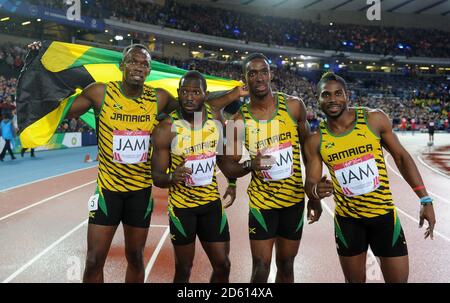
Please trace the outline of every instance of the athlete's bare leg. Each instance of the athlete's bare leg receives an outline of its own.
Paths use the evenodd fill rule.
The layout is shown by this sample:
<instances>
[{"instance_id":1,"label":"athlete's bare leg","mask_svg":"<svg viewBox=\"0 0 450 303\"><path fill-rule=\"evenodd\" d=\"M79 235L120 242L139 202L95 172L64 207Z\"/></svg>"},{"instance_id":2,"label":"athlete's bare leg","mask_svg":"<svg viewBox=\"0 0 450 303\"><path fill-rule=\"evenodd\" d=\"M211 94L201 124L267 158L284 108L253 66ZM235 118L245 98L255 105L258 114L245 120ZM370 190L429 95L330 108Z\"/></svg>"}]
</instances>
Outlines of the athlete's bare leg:
<instances>
[{"instance_id":1,"label":"athlete's bare leg","mask_svg":"<svg viewBox=\"0 0 450 303\"><path fill-rule=\"evenodd\" d=\"M276 283L294 283L294 260L298 252L300 240L291 240L279 237L278 236L275 243L276 251L276 262L277 266Z\"/></svg>"},{"instance_id":2,"label":"athlete's bare leg","mask_svg":"<svg viewBox=\"0 0 450 303\"><path fill-rule=\"evenodd\" d=\"M250 240L250 244L251 248L253 265L252 270L251 283L266 283L268 279L270 272L270 268L272 256L272 252L275 240L274 237L273 239L263 240Z\"/></svg>"},{"instance_id":3,"label":"athlete's bare leg","mask_svg":"<svg viewBox=\"0 0 450 303\"><path fill-rule=\"evenodd\" d=\"M87 252L85 269L83 277L83 283L104 283L103 269L110 247L113 238L116 230L118 226L106 226L94 224L88 224L87 241Z\"/></svg>"},{"instance_id":4,"label":"athlete's bare leg","mask_svg":"<svg viewBox=\"0 0 450 303\"><path fill-rule=\"evenodd\" d=\"M173 282L176 283L188 283L191 273L195 252L195 242L185 245L173 245L175 254L175 274Z\"/></svg>"},{"instance_id":5,"label":"athlete's bare leg","mask_svg":"<svg viewBox=\"0 0 450 303\"><path fill-rule=\"evenodd\" d=\"M364 252L359 255L348 257L339 256L340 261L343 272L347 283L366 283L366 262L367 252Z\"/></svg>"},{"instance_id":6,"label":"athlete's bare leg","mask_svg":"<svg viewBox=\"0 0 450 303\"><path fill-rule=\"evenodd\" d=\"M409 269L409 259L407 255L406 256L394 257L380 257L380 265L383 275L384 279L386 283L405 283L408 281Z\"/></svg>"},{"instance_id":7,"label":"athlete's bare leg","mask_svg":"<svg viewBox=\"0 0 450 303\"><path fill-rule=\"evenodd\" d=\"M230 242L201 242L204 249L211 263L213 270L210 280L210 282L215 283L229 283L230 265L229 255L230 249Z\"/></svg>"},{"instance_id":8,"label":"athlete's bare leg","mask_svg":"<svg viewBox=\"0 0 450 303\"><path fill-rule=\"evenodd\" d=\"M125 253L127 261L127 267L125 281L127 283L143 283L145 278L145 271L144 260L143 258L145 245L148 233L148 228L134 227L124 224L123 223L125 242Z\"/></svg>"}]
</instances>

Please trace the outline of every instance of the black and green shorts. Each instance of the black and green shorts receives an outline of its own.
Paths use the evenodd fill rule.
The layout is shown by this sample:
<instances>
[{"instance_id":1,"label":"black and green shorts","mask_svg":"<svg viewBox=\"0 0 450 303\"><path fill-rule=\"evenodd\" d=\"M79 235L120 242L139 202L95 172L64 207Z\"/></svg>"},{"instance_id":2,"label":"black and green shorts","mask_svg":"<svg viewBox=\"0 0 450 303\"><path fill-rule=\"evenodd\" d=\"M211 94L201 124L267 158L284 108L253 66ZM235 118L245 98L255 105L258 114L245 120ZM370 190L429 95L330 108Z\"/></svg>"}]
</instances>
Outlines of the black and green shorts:
<instances>
[{"instance_id":1,"label":"black and green shorts","mask_svg":"<svg viewBox=\"0 0 450 303\"><path fill-rule=\"evenodd\" d=\"M395 257L408 255L407 245L403 230L396 211L394 210L387 214L378 216L373 218L356 218L335 216L335 236L337 251L340 256L355 256L367 251L369 246L376 257Z\"/></svg>"},{"instance_id":2,"label":"black and green shorts","mask_svg":"<svg viewBox=\"0 0 450 303\"><path fill-rule=\"evenodd\" d=\"M226 242L230 240L229 229L226 214L223 209L221 201L220 199L213 202L203 205L191 208L175 208L169 205L170 232L173 245L185 245L195 242L197 234L201 242Z\"/></svg>"},{"instance_id":3,"label":"black and green shorts","mask_svg":"<svg viewBox=\"0 0 450 303\"><path fill-rule=\"evenodd\" d=\"M100 192L97 186L94 196L88 201L89 215L89 223L93 224L109 226L115 226L121 223L134 227L148 228L150 225L151 215L153 208L153 201L151 197L151 187L136 191L122 192L115 192L103 189Z\"/></svg>"},{"instance_id":4,"label":"black and green shorts","mask_svg":"<svg viewBox=\"0 0 450 303\"><path fill-rule=\"evenodd\" d=\"M291 240L300 240L302 236L303 225L304 221L304 203L302 202L289 207L268 210L262 209L250 208L249 215L249 236L251 240L265 240L277 237L282 237Z\"/></svg>"}]
</instances>

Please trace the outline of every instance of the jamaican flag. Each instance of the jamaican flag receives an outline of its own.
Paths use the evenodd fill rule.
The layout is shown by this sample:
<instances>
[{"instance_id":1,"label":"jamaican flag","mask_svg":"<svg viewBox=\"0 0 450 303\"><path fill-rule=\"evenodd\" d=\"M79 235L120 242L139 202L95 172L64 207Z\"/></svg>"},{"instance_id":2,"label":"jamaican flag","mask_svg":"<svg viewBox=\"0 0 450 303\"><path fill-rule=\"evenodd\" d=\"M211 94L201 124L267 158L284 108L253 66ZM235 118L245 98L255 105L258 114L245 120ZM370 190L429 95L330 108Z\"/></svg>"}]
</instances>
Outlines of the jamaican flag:
<instances>
[{"instance_id":1,"label":"jamaican flag","mask_svg":"<svg viewBox=\"0 0 450 303\"><path fill-rule=\"evenodd\" d=\"M119 67L122 58L122 53L114 51L82 45L58 42L43 42L39 51L31 51L27 54L25 65L19 77L17 92L17 114L20 133L20 139L23 147L35 147L44 145L49 141L59 125L66 116L76 96L88 85L94 82L105 82L122 80L122 74ZM154 87L160 87L165 89L175 96L180 77L185 74L185 70L151 60L151 72L145 82ZM240 82L205 75L209 91L227 91L237 86ZM80 118L95 129L95 119L94 114L92 109Z\"/></svg>"}]
</instances>

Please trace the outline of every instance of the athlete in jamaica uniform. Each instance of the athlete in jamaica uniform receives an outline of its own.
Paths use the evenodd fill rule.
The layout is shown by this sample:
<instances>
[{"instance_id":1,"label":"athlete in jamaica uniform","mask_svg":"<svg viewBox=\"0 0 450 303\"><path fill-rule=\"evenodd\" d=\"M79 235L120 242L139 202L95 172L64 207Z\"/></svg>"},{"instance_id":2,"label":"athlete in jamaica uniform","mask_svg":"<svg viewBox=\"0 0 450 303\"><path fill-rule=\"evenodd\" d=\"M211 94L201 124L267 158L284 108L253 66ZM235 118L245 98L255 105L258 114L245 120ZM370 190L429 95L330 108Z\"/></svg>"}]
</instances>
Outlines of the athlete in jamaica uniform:
<instances>
[{"instance_id":1,"label":"athlete in jamaica uniform","mask_svg":"<svg viewBox=\"0 0 450 303\"><path fill-rule=\"evenodd\" d=\"M96 193L88 200L89 217L86 264L82 282L103 282L103 269L113 237L119 224L123 223L125 243L125 253L128 265L125 278L125 282L144 282L145 270L143 256L153 205L151 198L151 163L149 155L151 154L151 134L157 122L156 117L161 112L169 113L178 106L178 102L164 89L152 87L144 83L151 70L151 56L149 51L144 45L134 44L124 49L120 70L123 72L122 81L103 83L94 83L85 88L75 99L68 113L68 117L78 117L93 107L98 123L98 133L99 163ZM240 87L237 87L228 93L216 99L208 101L214 109L222 108L247 93ZM38 41L28 46L30 50L38 50L41 46Z\"/></svg>"},{"instance_id":2,"label":"athlete in jamaica uniform","mask_svg":"<svg viewBox=\"0 0 450 303\"><path fill-rule=\"evenodd\" d=\"M432 200L428 195L417 167L409 154L399 142L393 131L388 117L380 110L364 108L348 108L348 90L344 79L332 73L326 73L317 85L320 107L327 117L326 121L321 122L318 132L308 138L305 145L306 165L306 191L310 197L318 199L334 194L335 208L335 232L337 249L346 281L351 282L366 282L365 268L368 246L379 259L385 282L406 282L408 278L408 255L406 241L392 197L382 147L386 148L391 154L401 174L416 193L421 202L420 217L420 227L426 219L430 223L424 236L433 238L435 219ZM322 160L326 165L331 175L331 181L322 176Z\"/></svg>"},{"instance_id":3,"label":"athlete in jamaica uniform","mask_svg":"<svg viewBox=\"0 0 450 303\"><path fill-rule=\"evenodd\" d=\"M210 282L228 282L230 270L229 251L230 252L228 223L219 194L216 178L216 161L222 170L223 155L216 154L221 151L222 139L222 129L220 111L213 112L210 106L204 103L208 94L204 77L199 72L190 71L181 78L178 91L180 103L180 109L172 113L169 118L161 122L154 132L154 149L152 157L153 176L155 185L159 187L169 188L169 212L171 238L175 253L175 271L174 282L189 282L190 275L195 252L195 242L197 234L213 268ZM236 196L235 187L231 186L227 191L231 196L231 204Z\"/></svg>"},{"instance_id":4,"label":"athlete in jamaica uniform","mask_svg":"<svg viewBox=\"0 0 450 303\"><path fill-rule=\"evenodd\" d=\"M246 83L249 89L250 103L243 105L233 121L236 127L236 133L233 141L227 134L227 163L223 171L234 177L241 177L251 172L251 180L247 191L249 199L249 233L253 265L251 282L267 282L270 271L273 247L275 246L277 267L276 282L294 282L293 264L299 248L304 220L304 200L305 196L302 179L301 164L301 144L309 134L309 126L307 122L305 105L300 99L280 93L273 93L271 89L271 73L268 59L262 54L251 54L244 60L243 69ZM311 223L318 220L322 211L320 201L308 201L308 217ZM250 159L240 163L242 153L238 151L243 142L250 155Z\"/></svg>"}]
</instances>

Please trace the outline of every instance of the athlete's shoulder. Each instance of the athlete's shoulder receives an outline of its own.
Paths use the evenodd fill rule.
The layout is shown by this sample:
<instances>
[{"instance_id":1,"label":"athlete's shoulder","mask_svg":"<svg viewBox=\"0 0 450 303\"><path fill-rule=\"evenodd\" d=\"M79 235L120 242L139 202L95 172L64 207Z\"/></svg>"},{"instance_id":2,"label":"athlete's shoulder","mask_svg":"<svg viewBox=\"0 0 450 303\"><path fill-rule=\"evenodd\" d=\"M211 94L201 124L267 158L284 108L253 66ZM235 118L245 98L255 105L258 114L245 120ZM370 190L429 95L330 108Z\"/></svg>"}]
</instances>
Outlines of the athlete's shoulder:
<instances>
[{"instance_id":1,"label":"athlete's shoulder","mask_svg":"<svg viewBox=\"0 0 450 303\"><path fill-rule=\"evenodd\" d=\"M305 121L306 119L306 107L304 102L302 98L295 96L289 95L285 95L286 102L287 108L288 106L289 111L295 120L299 121Z\"/></svg>"},{"instance_id":2,"label":"athlete's shoulder","mask_svg":"<svg viewBox=\"0 0 450 303\"><path fill-rule=\"evenodd\" d=\"M364 107L365 112L368 119L389 119L388 115L381 109L377 108L372 108Z\"/></svg>"}]
</instances>

